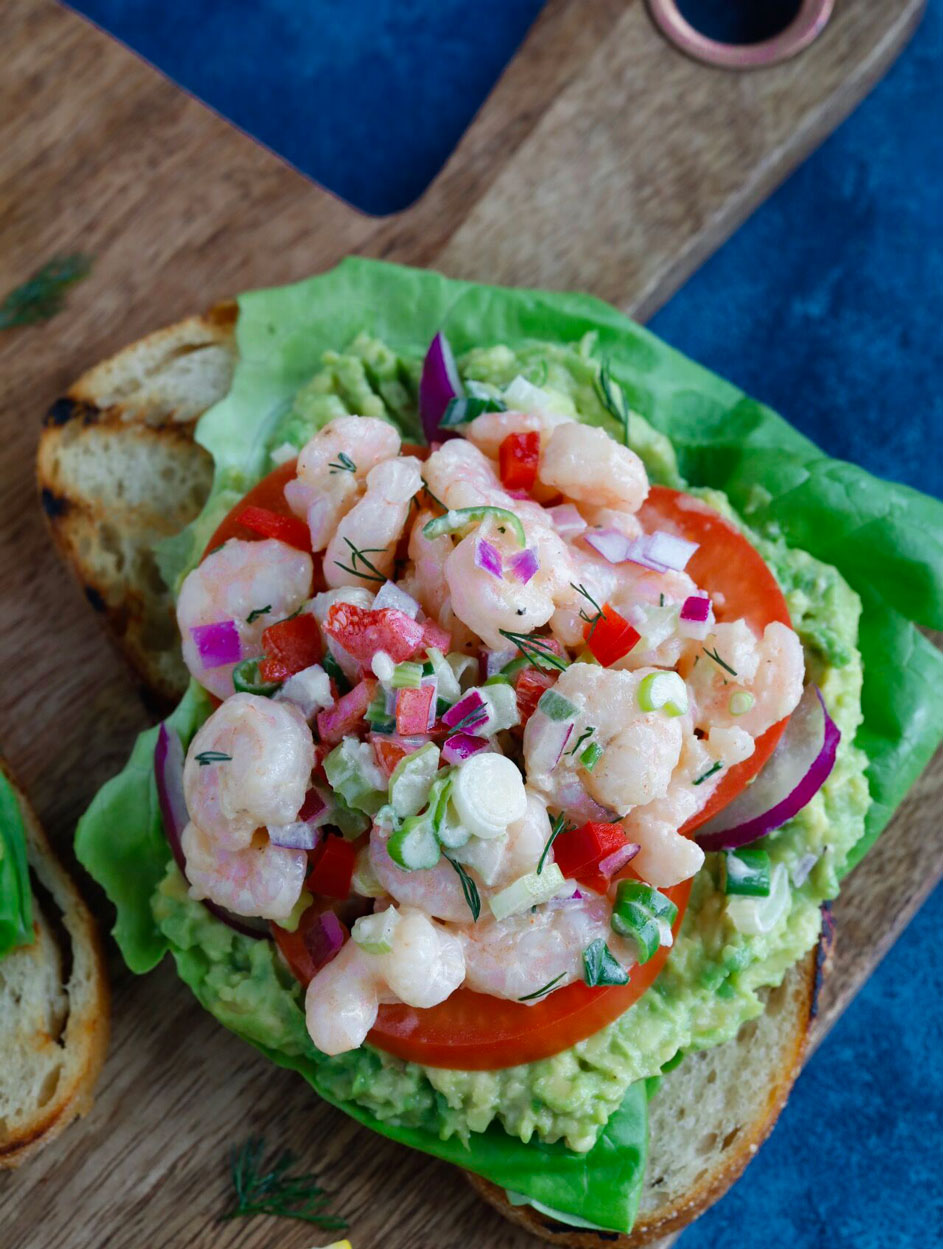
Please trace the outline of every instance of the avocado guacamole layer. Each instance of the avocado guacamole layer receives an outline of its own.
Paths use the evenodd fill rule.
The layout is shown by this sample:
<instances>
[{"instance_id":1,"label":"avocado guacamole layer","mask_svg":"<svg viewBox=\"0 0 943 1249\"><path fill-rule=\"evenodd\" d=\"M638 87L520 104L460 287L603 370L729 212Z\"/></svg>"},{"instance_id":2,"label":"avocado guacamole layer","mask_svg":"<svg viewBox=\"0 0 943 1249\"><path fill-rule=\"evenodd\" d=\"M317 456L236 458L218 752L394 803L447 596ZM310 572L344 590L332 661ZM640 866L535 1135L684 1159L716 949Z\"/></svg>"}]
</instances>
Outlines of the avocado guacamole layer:
<instances>
[{"instance_id":1,"label":"avocado guacamole layer","mask_svg":"<svg viewBox=\"0 0 943 1249\"><path fill-rule=\"evenodd\" d=\"M861 602L836 569L786 545L774 535L751 535L781 584L806 653L808 676L821 687L829 711L843 733L836 764L825 786L799 816L763 842L774 863L784 863L794 882L791 910L770 933L745 937L727 919L717 856L710 854L695 882L680 936L657 983L624 1016L592 1037L549 1059L498 1071L467 1072L428 1068L400 1061L368 1046L330 1059L315 1052L305 1030L301 989L279 962L271 943L240 938L188 897L184 881L172 864L153 895L153 914L190 983L198 982L201 1001L219 1018L265 1048L318 1062L320 1084L334 1100L356 1103L382 1122L427 1130L442 1139L482 1132L494 1121L525 1142L535 1135L547 1142L562 1140L573 1151L588 1151L634 1082L657 1073L678 1051L715 1045L730 1039L742 1023L763 1010L757 989L778 983L787 969L816 942L822 901L835 896L845 859L862 836L869 802L865 755L852 744L861 719L862 667L857 645ZM347 412L391 417L408 429L414 418L415 373L382 342L361 334L346 353L326 352L322 367L270 433L268 450L301 445L324 423ZM559 410L599 425L607 419L595 387L598 368L589 338L575 348L540 343L472 350L459 362L462 375L488 392L522 375L549 393ZM655 481L681 486L673 446L642 417L632 413L628 437ZM716 491L701 491L708 502L733 517L727 497Z\"/></svg>"}]
</instances>

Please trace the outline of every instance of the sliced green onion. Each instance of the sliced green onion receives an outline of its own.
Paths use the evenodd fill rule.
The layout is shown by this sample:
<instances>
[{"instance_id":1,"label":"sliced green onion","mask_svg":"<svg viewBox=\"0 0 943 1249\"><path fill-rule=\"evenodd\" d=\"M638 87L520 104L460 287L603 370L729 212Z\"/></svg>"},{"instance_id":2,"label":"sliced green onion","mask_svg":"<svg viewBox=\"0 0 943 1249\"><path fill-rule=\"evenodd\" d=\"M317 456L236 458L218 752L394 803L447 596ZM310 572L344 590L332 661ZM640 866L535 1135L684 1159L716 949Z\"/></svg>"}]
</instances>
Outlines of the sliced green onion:
<instances>
[{"instance_id":1,"label":"sliced green onion","mask_svg":"<svg viewBox=\"0 0 943 1249\"><path fill-rule=\"evenodd\" d=\"M756 847L747 846L726 851L723 860L723 885L725 894L759 897L767 897L770 893L770 857L767 851Z\"/></svg>"},{"instance_id":2,"label":"sliced green onion","mask_svg":"<svg viewBox=\"0 0 943 1249\"><path fill-rule=\"evenodd\" d=\"M359 917L355 922L351 930L351 939L366 953L376 955L386 954L392 950L392 940L400 919L399 911L391 907L384 911Z\"/></svg>"},{"instance_id":3,"label":"sliced green onion","mask_svg":"<svg viewBox=\"0 0 943 1249\"><path fill-rule=\"evenodd\" d=\"M375 815L387 799L387 779L376 762L372 746L353 737L346 737L325 758L323 765L327 779L335 795L339 795L350 808L370 816Z\"/></svg>"},{"instance_id":4,"label":"sliced green onion","mask_svg":"<svg viewBox=\"0 0 943 1249\"><path fill-rule=\"evenodd\" d=\"M441 851L430 820L427 814L407 818L399 829L392 834L387 844L387 850L394 863L406 870L421 870L435 867L439 860Z\"/></svg>"},{"instance_id":5,"label":"sliced green onion","mask_svg":"<svg viewBox=\"0 0 943 1249\"><path fill-rule=\"evenodd\" d=\"M365 718L374 732L385 734L391 734L395 732L396 725L395 718L387 711L386 700L386 692L380 684L366 711Z\"/></svg>"},{"instance_id":6,"label":"sliced green onion","mask_svg":"<svg viewBox=\"0 0 943 1249\"><path fill-rule=\"evenodd\" d=\"M520 519L512 512L506 509L492 506L476 506L450 510L443 515L427 522L423 528L423 535L430 539L457 532L488 520L492 521L499 526L504 525L513 533L522 548L526 546L526 535Z\"/></svg>"},{"instance_id":7,"label":"sliced green onion","mask_svg":"<svg viewBox=\"0 0 943 1249\"><path fill-rule=\"evenodd\" d=\"M597 742L590 742L588 746L582 752L579 757L581 763L586 770L592 772L602 756L604 752L602 747Z\"/></svg>"},{"instance_id":8,"label":"sliced green onion","mask_svg":"<svg viewBox=\"0 0 943 1249\"><path fill-rule=\"evenodd\" d=\"M576 706L552 688L546 690L542 695L538 703L538 709L551 720L560 722L576 718L578 710Z\"/></svg>"},{"instance_id":9,"label":"sliced green onion","mask_svg":"<svg viewBox=\"0 0 943 1249\"><path fill-rule=\"evenodd\" d=\"M510 885L491 897L489 904L494 917L499 921L549 901L567 883L559 867L555 862L545 864L541 873L533 872L519 878Z\"/></svg>"},{"instance_id":10,"label":"sliced green onion","mask_svg":"<svg viewBox=\"0 0 943 1249\"><path fill-rule=\"evenodd\" d=\"M673 717L685 714L688 709L688 697L686 685L678 673L671 671L660 671L651 673L644 677L639 687L637 697L640 708L647 712L662 710L667 715Z\"/></svg>"},{"instance_id":11,"label":"sliced green onion","mask_svg":"<svg viewBox=\"0 0 943 1249\"><path fill-rule=\"evenodd\" d=\"M471 421L483 414L491 412L502 412L507 411L507 405L500 399L488 397L467 396L450 399L439 422L440 428L453 428Z\"/></svg>"},{"instance_id":12,"label":"sliced green onion","mask_svg":"<svg viewBox=\"0 0 943 1249\"><path fill-rule=\"evenodd\" d=\"M755 702L755 698L753 694L746 690L735 690L731 695L729 701L729 710L732 715L739 716L744 714L751 710Z\"/></svg>"},{"instance_id":13,"label":"sliced green onion","mask_svg":"<svg viewBox=\"0 0 943 1249\"><path fill-rule=\"evenodd\" d=\"M650 960L660 947L663 925L672 925L677 915L677 908L672 901L652 886L638 880L624 880L619 883L610 922L613 931L622 936L633 940L637 949L638 963L644 963Z\"/></svg>"},{"instance_id":14,"label":"sliced green onion","mask_svg":"<svg viewBox=\"0 0 943 1249\"><path fill-rule=\"evenodd\" d=\"M529 661L525 655L519 655L504 666L501 670L499 675L506 678L511 679L526 667L530 666Z\"/></svg>"},{"instance_id":15,"label":"sliced green onion","mask_svg":"<svg viewBox=\"0 0 943 1249\"><path fill-rule=\"evenodd\" d=\"M613 955L602 938L598 938L589 945L583 952L584 981L590 987L627 984L629 978L628 973Z\"/></svg>"},{"instance_id":16,"label":"sliced green onion","mask_svg":"<svg viewBox=\"0 0 943 1249\"><path fill-rule=\"evenodd\" d=\"M423 665L411 662L401 662L394 667L391 683L393 689L420 688L423 675Z\"/></svg>"},{"instance_id":17,"label":"sliced green onion","mask_svg":"<svg viewBox=\"0 0 943 1249\"><path fill-rule=\"evenodd\" d=\"M232 673L233 685L236 692L244 692L258 696L271 697L280 687L282 682L267 682L260 677L259 672L260 658L245 659L236 665Z\"/></svg>"}]
</instances>

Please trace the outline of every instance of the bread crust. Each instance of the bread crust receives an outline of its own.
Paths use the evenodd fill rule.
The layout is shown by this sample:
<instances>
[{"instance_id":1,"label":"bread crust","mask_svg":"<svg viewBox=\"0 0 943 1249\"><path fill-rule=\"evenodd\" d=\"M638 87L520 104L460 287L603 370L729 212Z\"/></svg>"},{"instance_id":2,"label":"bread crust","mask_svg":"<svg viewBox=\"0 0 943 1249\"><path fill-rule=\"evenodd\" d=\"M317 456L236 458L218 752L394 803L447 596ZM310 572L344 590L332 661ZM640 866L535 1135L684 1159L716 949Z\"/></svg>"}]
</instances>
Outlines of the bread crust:
<instances>
[{"instance_id":1,"label":"bread crust","mask_svg":"<svg viewBox=\"0 0 943 1249\"><path fill-rule=\"evenodd\" d=\"M528 1206L511 1206L502 1189L481 1177L468 1173L468 1180L479 1196L507 1219L548 1243L567 1249L643 1249L683 1229L730 1189L772 1130L802 1066L809 1025L814 1016L815 1000L826 963L826 944L824 940L788 973L782 992L790 991L790 1017L784 1022L776 1064L770 1064L766 1096L755 1104L750 1121L738 1125L734 1147L723 1154L720 1162L678 1198L646 1215L640 1215L630 1235L611 1232L582 1231L558 1222ZM739 1065L750 1061L749 1051L739 1036L726 1044L743 1050ZM657 1096L670 1095L663 1085Z\"/></svg>"},{"instance_id":2,"label":"bread crust","mask_svg":"<svg viewBox=\"0 0 943 1249\"><path fill-rule=\"evenodd\" d=\"M154 542L180 531L199 513L212 482L212 458L193 439L194 426L201 413L227 394L235 364L236 305L230 302L152 333L85 372L47 412L37 454L37 483L42 509L55 544L126 661L160 707L173 706L186 687L186 672L180 657L171 590L162 581L152 554Z\"/></svg>"},{"instance_id":3,"label":"bread crust","mask_svg":"<svg viewBox=\"0 0 943 1249\"><path fill-rule=\"evenodd\" d=\"M96 924L72 880L59 863L26 796L14 780L5 762L0 758L0 770L13 788L23 815L30 869L56 905L72 948L72 966L64 987L68 1000L68 1017L61 1040L64 1061L54 1095L26 1121L0 1132L0 1170L18 1167L42 1146L57 1137L76 1117L85 1115L92 1106L94 1088L103 1065L108 1045L110 993L103 952Z\"/></svg>"}]
</instances>

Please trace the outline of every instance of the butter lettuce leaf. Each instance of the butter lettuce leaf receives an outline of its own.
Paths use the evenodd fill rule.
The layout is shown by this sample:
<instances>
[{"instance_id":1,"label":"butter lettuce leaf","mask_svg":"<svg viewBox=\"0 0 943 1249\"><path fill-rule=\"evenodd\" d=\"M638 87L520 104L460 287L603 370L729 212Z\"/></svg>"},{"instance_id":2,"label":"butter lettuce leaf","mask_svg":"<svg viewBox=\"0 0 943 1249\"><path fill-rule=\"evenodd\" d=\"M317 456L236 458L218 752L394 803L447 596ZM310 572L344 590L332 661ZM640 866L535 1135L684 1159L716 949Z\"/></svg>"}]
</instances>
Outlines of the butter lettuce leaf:
<instances>
[{"instance_id":1,"label":"butter lettuce leaf","mask_svg":"<svg viewBox=\"0 0 943 1249\"><path fill-rule=\"evenodd\" d=\"M445 329L457 354L502 343L517 349L536 339L564 346L593 335L597 358L606 361L633 409L673 443L683 480L724 491L754 528L835 565L865 602L859 643L864 662L863 721L856 741L869 758L868 779L872 800L864 837L850 857L853 865L876 838L943 736L943 658L915 626L943 627L943 504L827 456L777 414L683 356L608 305L586 295L500 289L354 257L330 271L295 285L242 295L236 333L240 360L229 395L200 420L196 437L214 457L217 475L202 517L158 552L163 574L173 583L194 563L220 518L267 468L271 438L290 421L295 395L323 368L328 357L364 333L388 345L412 375L434 333ZM558 1146L524 1145L497 1128L471 1136L468 1146L413 1129L390 1128L355 1105L340 1103L346 1112L382 1134L447 1159L552 1208L621 1230L630 1227L645 1158L644 1093L634 1088L589 1155L576 1155ZM149 905L170 857L161 830L152 770L156 729L139 738L126 770L102 790L78 826L78 857L105 887L118 912L115 935L127 962L137 972L153 967L168 947ZM170 721L187 741L206 711L193 687ZM296 1069L323 1095L314 1058L264 1049L273 1061ZM201 1000L200 963L175 949L179 970ZM617 438L621 427L599 415Z\"/></svg>"}]
</instances>

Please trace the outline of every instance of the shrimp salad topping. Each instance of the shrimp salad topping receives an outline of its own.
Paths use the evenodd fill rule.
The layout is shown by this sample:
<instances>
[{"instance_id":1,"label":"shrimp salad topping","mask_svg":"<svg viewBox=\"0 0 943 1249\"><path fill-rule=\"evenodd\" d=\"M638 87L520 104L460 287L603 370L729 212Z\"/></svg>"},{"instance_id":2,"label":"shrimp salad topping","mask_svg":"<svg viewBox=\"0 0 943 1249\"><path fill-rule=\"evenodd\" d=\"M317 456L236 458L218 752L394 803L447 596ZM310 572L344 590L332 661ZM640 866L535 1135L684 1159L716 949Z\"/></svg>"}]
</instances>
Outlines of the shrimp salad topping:
<instances>
[{"instance_id":1,"label":"shrimp salad topping","mask_svg":"<svg viewBox=\"0 0 943 1249\"><path fill-rule=\"evenodd\" d=\"M303 448L270 509L247 508L241 527L187 576L177 602L185 663L218 705L191 740L183 775L188 819L180 840L192 896L275 925L293 971L306 982L306 1023L317 1049L335 1055L362 1045L386 1003L425 1012L462 990L534 1009L578 982L593 989L623 984L672 943L679 908L670 892L698 872L705 855L689 834L734 770L748 764L761 737L791 714L803 694L804 660L798 636L780 619L757 626L697 579L696 545L665 521L639 455L604 431L536 409L482 412L430 449L404 447L393 425L371 417L341 417L325 425Z\"/></svg>"}]
</instances>

